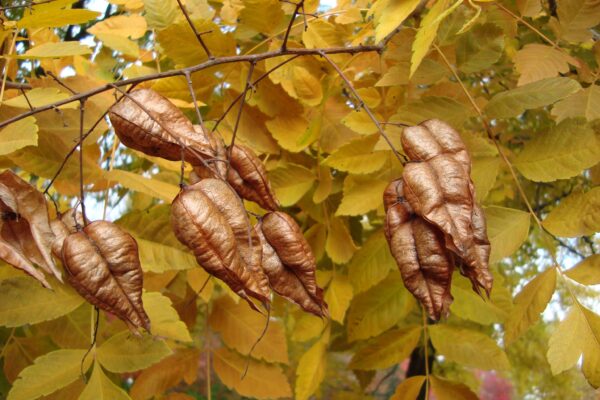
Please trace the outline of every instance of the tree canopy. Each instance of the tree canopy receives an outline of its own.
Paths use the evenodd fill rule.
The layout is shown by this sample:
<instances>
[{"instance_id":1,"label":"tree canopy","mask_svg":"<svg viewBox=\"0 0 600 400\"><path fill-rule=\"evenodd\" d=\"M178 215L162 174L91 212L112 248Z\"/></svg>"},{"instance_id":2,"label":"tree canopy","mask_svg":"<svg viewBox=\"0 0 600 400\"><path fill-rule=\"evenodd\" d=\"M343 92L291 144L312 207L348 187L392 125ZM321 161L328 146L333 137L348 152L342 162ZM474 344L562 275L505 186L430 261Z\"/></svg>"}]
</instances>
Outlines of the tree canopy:
<instances>
[{"instance_id":1,"label":"tree canopy","mask_svg":"<svg viewBox=\"0 0 600 400\"><path fill-rule=\"evenodd\" d=\"M412 399L593 398L600 383L600 235L600 44L600 3L595 0L339 0L335 3L309 0L1 0L0 5L0 168L0 258L7 262L0 265L0 393L10 400L60 399L179 400L222 398ZM388 244L383 194L389 183L402 177L410 157L402 140L405 129L432 119L444 121L457 131L469 154L473 195L482 208L490 244L489 267L494 287L476 293L457 269L452 276L449 315L435 322L405 286ZM222 242L202 230L232 224L232 239L250 255L256 239L284 271L298 268L287 278L306 288L305 305L291 292L278 297L262 291L260 279L251 284L209 268L211 251L220 256ZM106 297L90 295L90 282L74 281L80 267L97 253L103 256L102 287L116 288ZM204 173L229 174L231 169L242 176L225 180L239 195L185 190ZM197 135L175 140L160 112ZM63 223L67 230L57 250L47 238L54 223ZM124 140L140 132L167 132L159 142ZM139 251L139 258L115 267L117 255ZM130 289L115 271L122 267L137 279ZM145 116L142 122L117 108L127 103ZM251 222L245 244L245 226L232 223L238 211ZM197 139L224 145L207 156ZM255 169L246 173L234 161L238 150L239 163L252 161ZM287 231L267 219L279 211ZM306 257L299 261L288 253L303 247ZM317 270L297 274L310 263ZM156 150L170 145L168 157ZM110 303L117 289L119 306ZM218 153L228 162L219 168Z\"/></svg>"}]
</instances>

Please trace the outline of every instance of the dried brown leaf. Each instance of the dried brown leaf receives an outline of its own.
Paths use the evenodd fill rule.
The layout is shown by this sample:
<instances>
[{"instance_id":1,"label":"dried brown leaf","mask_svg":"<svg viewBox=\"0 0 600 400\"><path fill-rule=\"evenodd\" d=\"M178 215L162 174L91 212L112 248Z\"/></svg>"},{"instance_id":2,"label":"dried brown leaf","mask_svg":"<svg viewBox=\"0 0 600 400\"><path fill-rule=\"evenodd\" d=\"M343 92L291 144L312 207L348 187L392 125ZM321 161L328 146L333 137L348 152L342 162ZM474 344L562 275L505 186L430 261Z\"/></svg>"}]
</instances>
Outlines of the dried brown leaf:
<instances>
[{"instance_id":1,"label":"dried brown leaf","mask_svg":"<svg viewBox=\"0 0 600 400\"><path fill-rule=\"evenodd\" d=\"M140 89L134 91L127 97L112 107L109 111L109 116L117 135L125 146L138 150L152 156L161 157L170 160L180 160L182 156L182 145L185 149L184 154L185 160L194 165L203 165L203 158L212 159L215 155L215 151L206 135L196 131L192 124L182 112L167 99L151 89ZM141 104L152 114L151 118L137 103Z\"/></svg>"},{"instance_id":2,"label":"dried brown leaf","mask_svg":"<svg viewBox=\"0 0 600 400\"><path fill-rule=\"evenodd\" d=\"M89 302L102 310L112 313L127 323L133 329L142 327L150 332L150 321L143 308L142 299L143 275L139 258L137 243L133 237L115 224L107 221L95 221L86 226L83 230L70 234L64 241L62 251L62 258L65 268L68 273L68 282Z\"/></svg>"}]
</instances>

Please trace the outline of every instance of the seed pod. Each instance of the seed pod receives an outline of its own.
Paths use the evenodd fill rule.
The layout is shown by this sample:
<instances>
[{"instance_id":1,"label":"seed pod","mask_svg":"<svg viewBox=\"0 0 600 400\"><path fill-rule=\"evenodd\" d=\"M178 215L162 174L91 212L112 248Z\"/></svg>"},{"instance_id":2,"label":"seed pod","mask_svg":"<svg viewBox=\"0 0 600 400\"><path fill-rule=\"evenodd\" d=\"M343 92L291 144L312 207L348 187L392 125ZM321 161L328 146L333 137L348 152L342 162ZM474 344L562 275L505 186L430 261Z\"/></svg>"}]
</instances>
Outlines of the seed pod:
<instances>
[{"instance_id":1,"label":"seed pod","mask_svg":"<svg viewBox=\"0 0 600 400\"><path fill-rule=\"evenodd\" d=\"M399 201L403 200L403 196L401 193L402 189L402 179L396 179L388 184L384 192L383 197L384 208L386 212L390 206L391 206Z\"/></svg>"},{"instance_id":2,"label":"seed pod","mask_svg":"<svg viewBox=\"0 0 600 400\"><path fill-rule=\"evenodd\" d=\"M320 307L323 313L326 312L327 305L323 300L323 290L317 285L316 278L316 261L309 244L304 237L300 228L292 217L285 213L278 211L267 213L263 218L261 226L262 232L268 244L272 247L285 268L295 274L309 295Z\"/></svg>"},{"instance_id":3,"label":"seed pod","mask_svg":"<svg viewBox=\"0 0 600 400\"><path fill-rule=\"evenodd\" d=\"M225 178L227 171L227 152L223 140L218 133L209 130L205 132L202 129L200 125L193 125L196 132L205 136L209 142L214 151L215 156L211 159L205 159L206 165L202 164L194 167L194 172L200 179L211 178Z\"/></svg>"},{"instance_id":4,"label":"seed pod","mask_svg":"<svg viewBox=\"0 0 600 400\"><path fill-rule=\"evenodd\" d=\"M471 280L474 291L480 294L479 287L483 288L489 298L493 282L493 277L489 270L489 260L491 249L490 243L487 236L485 216L480 206L475 204L473 209L472 224L474 235L474 241L475 245L468 253L467 257L464 261L466 265L462 270L461 273Z\"/></svg>"},{"instance_id":5,"label":"seed pod","mask_svg":"<svg viewBox=\"0 0 600 400\"><path fill-rule=\"evenodd\" d=\"M251 149L241 145L235 144L231 150L230 165L227 176L227 180L240 196L248 200L255 202L266 210L274 211L281 207L270 185L264 165Z\"/></svg>"},{"instance_id":6,"label":"seed pod","mask_svg":"<svg viewBox=\"0 0 600 400\"><path fill-rule=\"evenodd\" d=\"M127 97L109 109L109 116L117 135L125 146L138 150L146 154L170 160L180 160L182 153L182 144L185 148L184 153L185 160L194 165L202 165L201 157L212 158L216 155L208 137L195 131L193 125L181 111L167 99L151 89L140 89L134 91ZM137 103L142 104L152 115L152 119Z\"/></svg>"},{"instance_id":7,"label":"seed pod","mask_svg":"<svg viewBox=\"0 0 600 400\"><path fill-rule=\"evenodd\" d=\"M450 290L453 267L451 257L445 247L443 233L433 225L413 213L411 207L402 199L389 207L386 216L385 232L391 252L395 259L406 287L423 305L431 318L435 320L447 315L452 299ZM402 183L395 185L398 194L402 198Z\"/></svg>"},{"instance_id":8,"label":"seed pod","mask_svg":"<svg viewBox=\"0 0 600 400\"><path fill-rule=\"evenodd\" d=\"M83 219L81 212L76 212L76 217L73 216L73 209L70 209L63 213L57 219L50 221L50 226L55 236L55 238L52 244L52 254L60 260L62 260L62 249L64 241L70 234L77 232L78 228L81 228L85 225Z\"/></svg>"},{"instance_id":9,"label":"seed pod","mask_svg":"<svg viewBox=\"0 0 600 400\"><path fill-rule=\"evenodd\" d=\"M200 190L195 190L190 187L185 187L173 201L171 208L171 222L175 235L179 241L192 250L198 263L210 274L225 282L233 291L246 300L252 308L256 308L245 291L244 283L241 278L243 274L243 265L237 249L236 237L226 219L209 197Z\"/></svg>"},{"instance_id":10,"label":"seed pod","mask_svg":"<svg viewBox=\"0 0 600 400\"><path fill-rule=\"evenodd\" d=\"M320 317L325 316L326 309L324 309L322 304L315 300L308 292L296 274L291 269L286 268L271 245L267 241L263 234L261 221L253 228L260 240L262 247L262 266L272 288L276 293L292 302L297 304L306 311Z\"/></svg>"},{"instance_id":11,"label":"seed pod","mask_svg":"<svg viewBox=\"0 0 600 400\"><path fill-rule=\"evenodd\" d=\"M2 223L0 233L0 258L17 268L21 269L40 281L44 286L49 287L41 272L36 270L32 263L36 264L49 273L53 274L58 280L62 281L61 274L54 262L51 255L51 247L54 237L49 224L47 205L43 194L39 192L32 186L19 177L10 170L0 173L0 211L2 215Z\"/></svg>"},{"instance_id":12,"label":"seed pod","mask_svg":"<svg viewBox=\"0 0 600 400\"><path fill-rule=\"evenodd\" d=\"M139 259L138 247L134 238L115 224L107 221L95 221L88 225L81 231L70 234L64 241L62 251L62 258L65 268L68 273L68 282L89 302L99 308L115 315L127 323L130 328L143 328L150 332L150 321L143 308L142 299L143 275Z\"/></svg>"},{"instance_id":13,"label":"seed pod","mask_svg":"<svg viewBox=\"0 0 600 400\"><path fill-rule=\"evenodd\" d=\"M241 258L243 268L240 277L244 284L245 290L249 295L258 299L264 303L270 303L270 290L268 280L261 267L262 259L262 250L260 241L251 225L241 199L234 192L224 181L216 179L204 179L188 188L192 190L200 190L209 198L224 217L231 228L235 237L238 252Z\"/></svg>"}]
</instances>

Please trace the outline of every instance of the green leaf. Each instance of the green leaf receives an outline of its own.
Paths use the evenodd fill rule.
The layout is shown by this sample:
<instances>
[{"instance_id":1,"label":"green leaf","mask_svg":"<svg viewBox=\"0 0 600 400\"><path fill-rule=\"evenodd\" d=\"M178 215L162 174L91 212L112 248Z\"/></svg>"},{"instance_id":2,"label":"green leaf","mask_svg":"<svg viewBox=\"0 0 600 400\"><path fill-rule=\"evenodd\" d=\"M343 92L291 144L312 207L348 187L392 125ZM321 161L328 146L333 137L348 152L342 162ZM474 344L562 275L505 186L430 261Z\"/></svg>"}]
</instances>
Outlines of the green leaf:
<instances>
[{"instance_id":1,"label":"green leaf","mask_svg":"<svg viewBox=\"0 0 600 400\"><path fill-rule=\"evenodd\" d=\"M410 76L412 76L429 50L432 43L436 36L439 26L443 19L452 13L462 2L462 0L456 1L452 6L448 7L450 0L440 0L435 2L429 11L422 20L412 46L412 53L410 72Z\"/></svg>"},{"instance_id":2,"label":"green leaf","mask_svg":"<svg viewBox=\"0 0 600 400\"><path fill-rule=\"evenodd\" d=\"M556 117L558 122L571 117L585 117L589 122L600 118L600 86L594 84L575 93L556 103L552 109L551 114Z\"/></svg>"},{"instance_id":3,"label":"green leaf","mask_svg":"<svg viewBox=\"0 0 600 400\"><path fill-rule=\"evenodd\" d=\"M430 325L428 328L432 343L438 353L450 360L466 366L486 370L508 370L510 366L507 356L501 348L499 348L495 341L483 333L467 329L454 327L449 325Z\"/></svg>"},{"instance_id":4,"label":"green leaf","mask_svg":"<svg viewBox=\"0 0 600 400\"><path fill-rule=\"evenodd\" d=\"M357 248L353 241L349 231L343 219L336 217L330 217L327 232L327 237L325 247L327 253L333 262L340 264L346 264L352 257Z\"/></svg>"},{"instance_id":5,"label":"green leaf","mask_svg":"<svg viewBox=\"0 0 600 400\"><path fill-rule=\"evenodd\" d=\"M15 327L29 324L33 324L54 319L69 313L82 304L84 300L69 286L59 283L55 280L50 281L54 290L45 289L34 279L27 277L20 277L0 281L0 326Z\"/></svg>"},{"instance_id":6,"label":"green leaf","mask_svg":"<svg viewBox=\"0 0 600 400\"><path fill-rule=\"evenodd\" d=\"M552 210L543 222L544 228L554 235L562 237L576 237L590 235L600 230L600 187L596 187L586 192L577 192L570 195L561 202L557 207Z\"/></svg>"},{"instance_id":7,"label":"green leaf","mask_svg":"<svg viewBox=\"0 0 600 400\"><path fill-rule=\"evenodd\" d=\"M336 211L336 215L347 215L351 216L364 214L380 206L382 201L382 194L388 182L374 177L366 176L348 175L344 181L343 192L344 196L340 205Z\"/></svg>"},{"instance_id":8,"label":"green leaf","mask_svg":"<svg viewBox=\"0 0 600 400\"><path fill-rule=\"evenodd\" d=\"M392 330L385 333L369 342L366 346L357 351L350 362L349 368L361 370L374 370L387 368L393 365L400 363L409 356L418 343L421 336L422 328L419 326L411 326L398 329Z\"/></svg>"},{"instance_id":9,"label":"green leaf","mask_svg":"<svg viewBox=\"0 0 600 400\"><path fill-rule=\"evenodd\" d=\"M410 312L415 303L413 298L405 288L399 274L392 273L383 281L362 294L355 296L351 304L348 314L347 328L348 332L348 341L354 341L367 338L378 335L395 325Z\"/></svg>"},{"instance_id":10,"label":"green leaf","mask_svg":"<svg viewBox=\"0 0 600 400\"><path fill-rule=\"evenodd\" d=\"M153 335L162 336L168 338L185 342L191 342L192 340L186 325L179 318L178 314L172 306L171 300L167 297L157 292L144 292L142 298L144 307L151 321L151 330Z\"/></svg>"},{"instance_id":11,"label":"green leaf","mask_svg":"<svg viewBox=\"0 0 600 400\"><path fill-rule=\"evenodd\" d=\"M311 348L303 354L299 361L296 371L297 378L295 388L296 400L308 400L316 391L324 379L327 365L326 354L329 338L329 331L326 331L321 338L313 344Z\"/></svg>"},{"instance_id":12,"label":"green leaf","mask_svg":"<svg viewBox=\"0 0 600 400\"><path fill-rule=\"evenodd\" d=\"M170 203L179 192L179 188L177 186L155 179L151 179L135 173L123 170L115 169L106 172L104 176L108 181L117 182L126 188L158 198Z\"/></svg>"},{"instance_id":13,"label":"green leaf","mask_svg":"<svg viewBox=\"0 0 600 400\"><path fill-rule=\"evenodd\" d=\"M464 384L460 383L452 382L448 380L442 379L435 376L431 376L430 379L431 390L434 394L437 400L478 400L478 396L472 392L470 388Z\"/></svg>"},{"instance_id":14,"label":"green leaf","mask_svg":"<svg viewBox=\"0 0 600 400\"><path fill-rule=\"evenodd\" d=\"M552 104L576 92L581 89L580 83L572 79L564 77L556 77L541 80L513 89L501 92L495 95L488 103L485 108L485 113L492 118L508 118L515 117L521 114L526 110L533 109Z\"/></svg>"},{"instance_id":15,"label":"green leaf","mask_svg":"<svg viewBox=\"0 0 600 400\"><path fill-rule=\"evenodd\" d=\"M390 272L396 268L396 263L392 256L382 230L378 230L370 235L366 242L363 245L354 255L348 267L349 278L354 288L355 293L361 293L382 281Z\"/></svg>"},{"instance_id":16,"label":"green leaf","mask_svg":"<svg viewBox=\"0 0 600 400\"><path fill-rule=\"evenodd\" d=\"M375 40L378 43L397 28L405 19L409 17L419 4L420 0L379 0L370 8L367 14L369 16L374 14L375 30L376 31Z\"/></svg>"},{"instance_id":17,"label":"green leaf","mask_svg":"<svg viewBox=\"0 0 600 400\"><path fill-rule=\"evenodd\" d=\"M540 319L540 315L544 310L549 302L554 292L556 285L556 272L555 268L550 268L539 274L524 287L515 298L514 307L505 324L505 342L510 344Z\"/></svg>"},{"instance_id":18,"label":"green leaf","mask_svg":"<svg viewBox=\"0 0 600 400\"><path fill-rule=\"evenodd\" d=\"M514 209L492 206L483 208L487 222L487 230L492 249L490 257L490 263L495 263L503 258L511 255L518 250L522 243L527 239L530 225L530 215L526 212Z\"/></svg>"},{"instance_id":19,"label":"green leaf","mask_svg":"<svg viewBox=\"0 0 600 400\"><path fill-rule=\"evenodd\" d=\"M163 340L158 340L149 335L144 335L140 338L132 336L130 332L124 331L114 335L99 347L96 354L99 362L109 371L118 373L131 372L147 368L171 354L172 352Z\"/></svg>"},{"instance_id":20,"label":"green leaf","mask_svg":"<svg viewBox=\"0 0 600 400\"><path fill-rule=\"evenodd\" d=\"M600 284L600 255L592 255L580 262L572 268L566 271L565 275L581 284L586 285L593 285Z\"/></svg>"},{"instance_id":21,"label":"green leaf","mask_svg":"<svg viewBox=\"0 0 600 400\"><path fill-rule=\"evenodd\" d=\"M456 56L458 69L466 73L470 73L477 72L490 67L499 60L503 53L504 43L504 35L502 30L498 27L490 23L482 25L477 25L466 34L459 37L456 46Z\"/></svg>"},{"instance_id":22,"label":"green leaf","mask_svg":"<svg viewBox=\"0 0 600 400\"><path fill-rule=\"evenodd\" d=\"M91 54L91 50L88 46L83 45L76 41L69 41L65 42L50 42L41 44L31 48L25 52L22 56L18 56L18 58L27 59L57 58L79 55Z\"/></svg>"},{"instance_id":23,"label":"green leaf","mask_svg":"<svg viewBox=\"0 0 600 400\"><path fill-rule=\"evenodd\" d=\"M282 206L288 206L296 204L312 187L316 179L314 172L301 165L289 163L285 163L274 170L269 172L269 177L272 186Z\"/></svg>"},{"instance_id":24,"label":"green leaf","mask_svg":"<svg viewBox=\"0 0 600 400\"><path fill-rule=\"evenodd\" d=\"M173 23L177 18L180 12L176 0L144 0L144 8L145 12L144 16L149 27L158 30L164 29Z\"/></svg>"},{"instance_id":25,"label":"green leaf","mask_svg":"<svg viewBox=\"0 0 600 400\"><path fill-rule=\"evenodd\" d=\"M583 119L566 119L548 132L536 134L532 140L526 143L523 149L515 159L514 164L525 177L536 182L547 182L570 178L579 174L585 169L593 166L600 161L600 137L597 137L593 129Z\"/></svg>"},{"instance_id":26,"label":"green leaf","mask_svg":"<svg viewBox=\"0 0 600 400\"><path fill-rule=\"evenodd\" d=\"M420 99L398 107L397 113L392 116L389 122L401 123L409 125L415 125L432 118L439 118L458 128L462 127L463 122L472 114L471 108L467 107L463 104L451 98L442 96L425 96Z\"/></svg>"},{"instance_id":27,"label":"green leaf","mask_svg":"<svg viewBox=\"0 0 600 400\"><path fill-rule=\"evenodd\" d=\"M375 146L379 140L379 135L375 134L369 136L357 138L346 144L340 147L324 160L323 164L330 167L343 171L356 174L368 174L379 170L384 166L387 156L387 152L381 151L374 151Z\"/></svg>"},{"instance_id":28,"label":"green leaf","mask_svg":"<svg viewBox=\"0 0 600 400\"><path fill-rule=\"evenodd\" d=\"M343 325L344 321L344 318L353 296L353 288L348 279L347 276L336 273L333 277L325 294L324 298L328 306L329 313L332 320L336 321Z\"/></svg>"},{"instance_id":29,"label":"green leaf","mask_svg":"<svg viewBox=\"0 0 600 400\"><path fill-rule=\"evenodd\" d=\"M418 398L420 392L426 377L421 375L410 377L402 381L397 387L393 395L389 400L414 400Z\"/></svg>"},{"instance_id":30,"label":"green leaf","mask_svg":"<svg viewBox=\"0 0 600 400\"><path fill-rule=\"evenodd\" d=\"M0 155L4 155L9 154L21 148L28 146L36 146L38 142L38 128L35 117L28 117L7 126L0 131Z\"/></svg>"},{"instance_id":31,"label":"green leaf","mask_svg":"<svg viewBox=\"0 0 600 400\"><path fill-rule=\"evenodd\" d=\"M86 351L82 349L60 349L62 350L53 351L35 359L34 363L21 371L18 378L14 383L8 395L7 400L33 400L39 397L50 394L61 388L65 387L80 377L81 362ZM92 357L88 357L83 369L85 371L90 368Z\"/></svg>"},{"instance_id":32,"label":"green leaf","mask_svg":"<svg viewBox=\"0 0 600 400\"><path fill-rule=\"evenodd\" d=\"M107 377L98 363L95 362L93 371L89 381L80 396L78 400L131 400L128 394L121 388L116 385Z\"/></svg>"}]
</instances>

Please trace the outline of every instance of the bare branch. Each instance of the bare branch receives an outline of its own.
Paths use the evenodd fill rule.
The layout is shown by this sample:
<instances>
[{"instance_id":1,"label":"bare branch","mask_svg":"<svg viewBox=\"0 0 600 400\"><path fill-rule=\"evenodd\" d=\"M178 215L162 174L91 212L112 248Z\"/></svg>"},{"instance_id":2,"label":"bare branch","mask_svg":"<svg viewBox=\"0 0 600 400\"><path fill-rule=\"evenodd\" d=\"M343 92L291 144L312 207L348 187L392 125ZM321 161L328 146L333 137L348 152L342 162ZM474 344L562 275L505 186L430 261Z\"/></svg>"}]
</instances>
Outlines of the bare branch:
<instances>
[{"instance_id":1,"label":"bare branch","mask_svg":"<svg viewBox=\"0 0 600 400\"><path fill-rule=\"evenodd\" d=\"M245 102L247 91L252 87L251 80L253 72L255 67L255 63L251 63L246 80L244 91L243 91L239 109L232 136L232 138L228 152L228 159L231 159L231 154L234 146L238 128L242 113Z\"/></svg>"},{"instance_id":2,"label":"bare branch","mask_svg":"<svg viewBox=\"0 0 600 400\"><path fill-rule=\"evenodd\" d=\"M7 89L11 89L28 90L32 89L31 85L24 83L14 82L10 81L6 81L5 86Z\"/></svg>"},{"instance_id":3,"label":"bare branch","mask_svg":"<svg viewBox=\"0 0 600 400\"><path fill-rule=\"evenodd\" d=\"M290 55L296 55L300 56L330 54L354 54L366 52L378 52L382 50L383 46L369 45L359 45L361 46L343 47L336 47L320 49L315 49L297 48L282 50L277 50L255 54L228 56L214 58L193 66L147 75L106 84L91 90L74 95L66 99L42 106L0 122L0 128L32 115L55 108L74 101L79 101L118 87L171 77L178 76L185 76L185 72L192 73L197 72L214 66L242 62L257 62L267 59Z\"/></svg>"},{"instance_id":4,"label":"bare branch","mask_svg":"<svg viewBox=\"0 0 600 400\"><path fill-rule=\"evenodd\" d=\"M56 75L49 71L46 72L46 73L61 86L68 90L70 92L75 95L78 94L78 93L67 85L59 78Z\"/></svg>"},{"instance_id":5,"label":"bare branch","mask_svg":"<svg viewBox=\"0 0 600 400\"><path fill-rule=\"evenodd\" d=\"M293 24L298 14L300 9L304 9L304 0L299 0L299 2L295 4L295 8L287 28L285 33L283 42L281 48L282 52L283 51L287 50L287 44L291 30ZM305 23L305 30L307 29L306 22Z\"/></svg>"},{"instance_id":6,"label":"bare branch","mask_svg":"<svg viewBox=\"0 0 600 400\"><path fill-rule=\"evenodd\" d=\"M181 2L181 0L177 0L178 5L195 35L200 44L203 48L206 54L209 59L213 59L214 57L204 42L201 36L202 34L207 32L200 33L198 32L193 23L185 7Z\"/></svg>"},{"instance_id":7,"label":"bare branch","mask_svg":"<svg viewBox=\"0 0 600 400\"><path fill-rule=\"evenodd\" d=\"M79 157L80 187L80 202L84 227L87 223L87 219L85 210L84 195L85 197L84 186L83 161L83 133L84 121L85 103L85 99L82 99L80 102L79 141Z\"/></svg>"}]
</instances>

